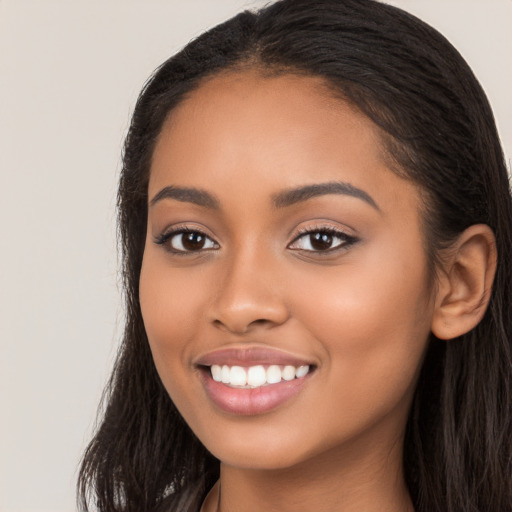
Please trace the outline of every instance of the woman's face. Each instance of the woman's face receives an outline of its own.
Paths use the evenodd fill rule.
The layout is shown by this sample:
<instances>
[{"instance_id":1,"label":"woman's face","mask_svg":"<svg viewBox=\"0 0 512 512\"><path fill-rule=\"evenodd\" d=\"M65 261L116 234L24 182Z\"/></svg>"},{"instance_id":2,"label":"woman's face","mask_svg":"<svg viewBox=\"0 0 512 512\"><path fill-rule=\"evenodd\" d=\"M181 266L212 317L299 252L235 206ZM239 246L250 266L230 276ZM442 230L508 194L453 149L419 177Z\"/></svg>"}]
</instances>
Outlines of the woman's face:
<instances>
[{"instance_id":1,"label":"woman's face","mask_svg":"<svg viewBox=\"0 0 512 512\"><path fill-rule=\"evenodd\" d=\"M253 72L217 76L204 83L173 111L160 134L153 157L150 177L148 230L140 282L140 299L144 321L157 370L174 403L199 439L215 456L231 466L262 469L283 468L325 457L375 457L399 449L408 412L430 330L433 299L429 284L417 188L388 169L375 125L347 104L329 94L319 79L289 75L269 78Z\"/></svg>"}]
</instances>

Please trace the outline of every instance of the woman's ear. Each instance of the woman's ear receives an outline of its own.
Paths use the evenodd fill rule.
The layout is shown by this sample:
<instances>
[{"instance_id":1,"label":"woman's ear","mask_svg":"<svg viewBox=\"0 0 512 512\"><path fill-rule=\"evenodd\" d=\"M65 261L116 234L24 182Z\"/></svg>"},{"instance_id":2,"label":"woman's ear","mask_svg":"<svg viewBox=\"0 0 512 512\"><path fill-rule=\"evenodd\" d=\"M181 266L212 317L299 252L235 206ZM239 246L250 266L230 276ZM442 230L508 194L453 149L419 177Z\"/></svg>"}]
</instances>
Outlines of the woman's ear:
<instances>
[{"instance_id":1,"label":"woman's ear","mask_svg":"<svg viewBox=\"0 0 512 512\"><path fill-rule=\"evenodd\" d=\"M455 338L466 333L476 326L483 317L490 299L497 261L497 253L494 233L488 225L478 224L470 227L464 231L447 251L441 263L442 267L438 271L438 286L435 301L435 306L431 328L432 332L437 338L446 340Z\"/></svg>"}]
</instances>

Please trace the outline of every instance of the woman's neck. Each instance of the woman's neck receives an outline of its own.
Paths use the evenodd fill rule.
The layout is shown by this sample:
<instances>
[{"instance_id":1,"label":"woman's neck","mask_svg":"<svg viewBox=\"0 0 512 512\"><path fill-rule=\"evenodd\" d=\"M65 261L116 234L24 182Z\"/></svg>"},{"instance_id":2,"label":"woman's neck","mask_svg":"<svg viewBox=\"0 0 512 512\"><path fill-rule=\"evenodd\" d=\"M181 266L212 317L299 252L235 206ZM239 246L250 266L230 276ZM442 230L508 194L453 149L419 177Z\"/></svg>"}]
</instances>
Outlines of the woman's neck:
<instances>
[{"instance_id":1,"label":"woman's neck","mask_svg":"<svg viewBox=\"0 0 512 512\"><path fill-rule=\"evenodd\" d=\"M401 442L383 452L375 453L375 447L366 447L366 454L357 449L358 456L354 457L349 453L334 453L330 451L290 468L269 470L240 468L221 463L221 478L205 501L204 512L259 512L263 510L285 512L308 512L312 510L323 512L413 512L414 510L403 476Z\"/></svg>"}]
</instances>

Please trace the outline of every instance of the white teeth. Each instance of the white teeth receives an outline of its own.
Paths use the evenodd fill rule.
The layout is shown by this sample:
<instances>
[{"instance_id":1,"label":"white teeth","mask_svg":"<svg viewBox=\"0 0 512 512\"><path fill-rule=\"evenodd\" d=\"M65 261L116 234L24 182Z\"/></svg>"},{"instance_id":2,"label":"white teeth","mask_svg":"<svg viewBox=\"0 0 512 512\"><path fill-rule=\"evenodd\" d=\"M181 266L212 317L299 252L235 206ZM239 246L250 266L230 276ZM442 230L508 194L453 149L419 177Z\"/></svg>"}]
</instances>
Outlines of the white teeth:
<instances>
[{"instance_id":1,"label":"white teeth","mask_svg":"<svg viewBox=\"0 0 512 512\"><path fill-rule=\"evenodd\" d=\"M298 378L301 378L305 376L309 371L309 366L305 365L297 368L295 372L295 376Z\"/></svg>"},{"instance_id":2,"label":"white teeth","mask_svg":"<svg viewBox=\"0 0 512 512\"><path fill-rule=\"evenodd\" d=\"M266 380L268 384L272 384L280 382L282 376L280 367L276 365L271 365L267 370L266 376Z\"/></svg>"},{"instance_id":3,"label":"white teeth","mask_svg":"<svg viewBox=\"0 0 512 512\"><path fill-rule=\"evenodd\" d=\"M240 366L216 365L211 365L211 374L214 381L223 383L231 386L238 387L256 388L268 384L275 384L283 381L290 381L296 378L303 378L310 372L310 365L303 365L299 367L288 365L282 367L278 365L270 365L267 369L262 365L258 365L246 368Z\"/></svg>"},{"instance_id":4,"label":"white teeth","mask_svg":"<svg viewBox=\"0 0 512 512\"><path fill-rule=\"evenodd\" d=\"M263 366L255 366L248 369L247 378L247 384L252 387L257 387L261 386L266 383L266 372Z\"/></svg>"},{"instance_id":5,"label":"white teeth","mask_svg":"<svg viewBox=\"0 0 512 512\"><path fill-rule=\"evenodd\" d=\"M230 382L230 370L229 366L225 365L223 367L222 365L221 376L221 382L227 384L231 383Z\"/></svg>"},{"instance_id":6,"label":"white teeth","mask_svg":"<svg viewBox=\"0 0 512 512\"><path fill-rule=\"evenodd\" d=\"M296 371L295 367L291 366L285 366L283 371L282 372L282 378L287 381L293 380L295 377L295 371Z\"/></svg>"},{"instance_id":7,"label":"white teeth","mask_svg":"<svg viewBox=\"0 0 512 512\"><path fill-rule=\"evenodd\" d=\"M221 382L222 380L222 370L220 366L218 365L212 365L211 368L211 372L213 380L217 382Z\"/></svg>"},{"instance_id":8,"label":"white teeth","mask_svg":"<svg viewBox=\"0 0 512 512\"><path fill-rule=\"evenodd\" d=\"M242 367L238 366L232 366L230 372L230 384L237 386L245 386L247 383L247 375L245 371Z\"/></svg>"}]
</instances>

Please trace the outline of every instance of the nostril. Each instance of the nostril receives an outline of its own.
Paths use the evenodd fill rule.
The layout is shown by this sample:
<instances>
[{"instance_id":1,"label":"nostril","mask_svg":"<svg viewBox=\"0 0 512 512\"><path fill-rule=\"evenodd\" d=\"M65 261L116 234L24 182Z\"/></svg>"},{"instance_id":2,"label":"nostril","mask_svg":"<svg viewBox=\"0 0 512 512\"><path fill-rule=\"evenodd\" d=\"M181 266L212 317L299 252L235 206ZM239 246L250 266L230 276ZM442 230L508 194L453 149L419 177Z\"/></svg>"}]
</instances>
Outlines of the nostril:
<instances>
[{"instance_id":1,"label":"nostril","mask_svg":"<svg viewBox=\"0 0 512 512\"><path fill-rule=\"evenodd\" d=\"M253 321L252 321L250 325L256 324L254 325L260 325L268 323L271 323L270 320L264 319L258 319Z\"/></svg>"},{"instance_id":2,"label":"nostril","mask_svg":"<svg viewBox=\"0 0 512 512\"><path fill-rule=\"evenodd\" d=\"M216 327L227 330L227 331L238 334L245 334L250 331L254 328L262 328L267 326L270 327L278 323L273 321L269 319L262 318L246 322L238 322L235 320L229 321L226 319L225 321L218 319L214 319L213 323Z\"/></svg>"},{"instance_id":3,"label":"nostril","mask_svg":"<svg viewBox=\"0 0 512 512\"><path fill-rule=\"evenodd\" d=\"M238 289L238 294L226 293L220 296L212 305L208 315L211 321L217 328L226 329L227 331L239 334L244 334L249 330L256 328L265 328L283 324L289 317L289 312L285 302L279 295L259 294L247 291L249 287L244 287L244 294Z\"/></svg>"}]
</instances>

